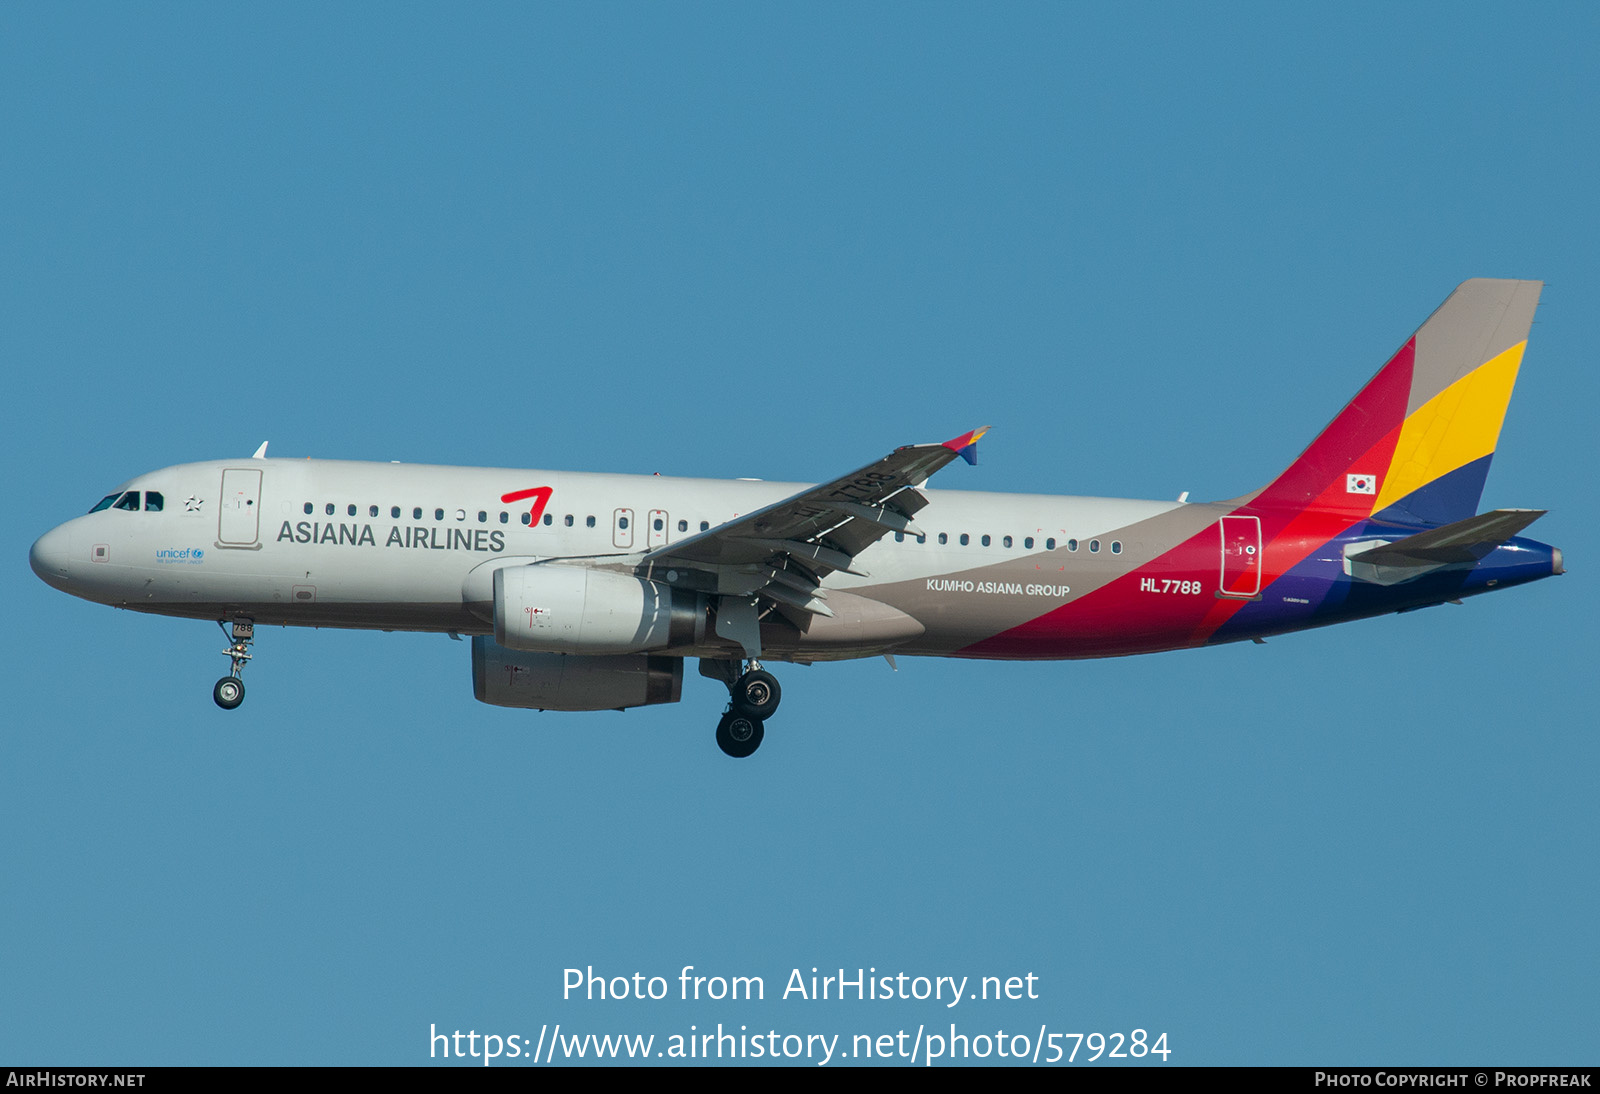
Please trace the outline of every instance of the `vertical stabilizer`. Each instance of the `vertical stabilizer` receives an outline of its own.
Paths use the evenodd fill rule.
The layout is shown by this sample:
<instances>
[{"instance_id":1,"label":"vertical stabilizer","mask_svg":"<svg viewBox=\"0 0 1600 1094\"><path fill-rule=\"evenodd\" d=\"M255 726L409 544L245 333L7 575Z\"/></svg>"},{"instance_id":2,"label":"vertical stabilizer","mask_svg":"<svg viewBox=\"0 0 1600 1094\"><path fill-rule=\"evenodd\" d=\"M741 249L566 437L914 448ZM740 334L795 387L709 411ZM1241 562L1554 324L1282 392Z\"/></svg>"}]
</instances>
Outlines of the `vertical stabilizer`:
<instances>
[{"instance_id":1,"label":"vertical stabilizer","mask_svg":"<svg viewBox=\"0 0 1600 1094\"><path fill-rule=\"evenodd\" d=\"M1475 515L1543 284L1537 281L1474 279L1461 284L1287 470L1249 503L1254 507L1316 508L1355 521L1370 517L1410 524L1443 524Z\"/></svg>"}]
</instances>

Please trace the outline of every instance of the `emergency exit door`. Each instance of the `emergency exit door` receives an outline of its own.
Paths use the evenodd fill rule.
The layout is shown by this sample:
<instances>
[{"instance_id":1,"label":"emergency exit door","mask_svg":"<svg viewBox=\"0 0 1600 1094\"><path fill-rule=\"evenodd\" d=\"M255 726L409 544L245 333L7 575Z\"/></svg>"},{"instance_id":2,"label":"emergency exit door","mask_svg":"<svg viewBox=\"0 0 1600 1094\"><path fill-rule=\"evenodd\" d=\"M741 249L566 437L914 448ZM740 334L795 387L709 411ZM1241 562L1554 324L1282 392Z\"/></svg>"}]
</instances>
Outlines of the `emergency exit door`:
<instances>
[{"instance_id":1,"label":"emergency exit door","mask_svg":"<svg viewBox=\"0 0 1600 1094\"><path fill-rule=\"evenodd\" d=\"M633 526L634 510L618 508L614 511L613 528L613 543L615 547L623 549L632 549L634 533Z\"/></svg>"}]
</instances>

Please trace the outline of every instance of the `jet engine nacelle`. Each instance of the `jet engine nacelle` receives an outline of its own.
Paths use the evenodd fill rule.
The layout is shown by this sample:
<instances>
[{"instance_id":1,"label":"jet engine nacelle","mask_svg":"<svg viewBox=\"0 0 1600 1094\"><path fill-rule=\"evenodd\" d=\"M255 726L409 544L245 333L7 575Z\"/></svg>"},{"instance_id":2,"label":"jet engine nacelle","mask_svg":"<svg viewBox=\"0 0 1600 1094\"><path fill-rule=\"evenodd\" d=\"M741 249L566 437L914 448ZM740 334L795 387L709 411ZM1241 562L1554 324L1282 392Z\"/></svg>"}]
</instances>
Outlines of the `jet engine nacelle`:
<instances>
[{"instance_id":1,"label":"jet engine nacelle","mask_svg":"<svg viewBox=\"0 0 1600 1094\"><path fill-rule=\"evenodd\" d=\"M697 645L706 636L705 596L630 575L570 565L545 563L502 568L493 573L495 641L510 650L597 655L631 653Z\"/></svg>"},{"instance_id":2,"label":"jet engine nacelle","mask_svg":"<svg viewBox=\"0 0 1600 1094\"><path fill-rule=\"evenodd\" d=\"M508 650L484 635L472 637L472 667L475 697L480 701L497 706L560 711L591 711L678 702L682 692L683 658L645 654L590 656Z\"/></svg>"}]
</instances>

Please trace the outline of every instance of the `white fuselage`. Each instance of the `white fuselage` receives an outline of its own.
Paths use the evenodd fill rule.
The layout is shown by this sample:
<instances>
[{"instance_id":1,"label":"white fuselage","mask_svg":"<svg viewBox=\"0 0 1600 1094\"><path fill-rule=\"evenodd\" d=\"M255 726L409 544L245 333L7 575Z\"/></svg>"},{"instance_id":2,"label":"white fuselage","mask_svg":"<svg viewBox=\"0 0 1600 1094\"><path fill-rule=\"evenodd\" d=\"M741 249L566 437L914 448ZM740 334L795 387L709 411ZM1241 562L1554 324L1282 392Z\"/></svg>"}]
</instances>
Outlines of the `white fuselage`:
<instances>
[{"instance_id":1,"label":"white fuselage","mask_svg":"<svg viewBox=\"0 0 1600 1094\"><path fill-rule=\"evenodd\" d=\"M550 559L601 559L623 564L805 489L806 484L316 460L248 459L179 465L139 476L118 489L161 496L161 510L107 508L69 521L39 540L34 565L48 581L86 599L141 611L213 619L247 615L262 623L488 633L493 626L468 608L464 592L474 571ZM858 556L864 577L835 571L824 586L874 599L876 590L982 569L987 580L1032 591L1000 595L1001 602L1023 597L1031 614L1062 604L1079 574L1109 565L1124 570L1141 545L1097 541L1109 532L1179 507L1173 502L923 490L930 503L915 520L925 535L888 535ZM896 598L896 607L918 618L928 632L903 652L946 653L995 630L985 596L976 596L958 587ZM546 496L506 502L503 497L541 489ZM1019 606L1007 603L1000 617L1011 618Z\"/></svg>"}]
</instances>

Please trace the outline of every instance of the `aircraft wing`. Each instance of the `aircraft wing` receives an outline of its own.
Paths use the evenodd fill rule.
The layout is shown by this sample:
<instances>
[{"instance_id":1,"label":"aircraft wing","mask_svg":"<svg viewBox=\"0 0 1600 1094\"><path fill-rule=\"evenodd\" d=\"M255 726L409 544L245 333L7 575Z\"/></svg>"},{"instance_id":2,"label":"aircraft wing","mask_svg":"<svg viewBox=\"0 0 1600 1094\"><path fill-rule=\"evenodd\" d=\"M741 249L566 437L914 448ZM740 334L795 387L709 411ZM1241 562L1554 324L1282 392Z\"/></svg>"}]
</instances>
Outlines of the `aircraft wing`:
<instances>
[{"instance_id":1,"label":"aircraft wing","mask_svg":"<svg viewBox=\"0 0 1600 1094\"><path fill-rule=\"evenodd\" d=\"M858 573L853 557L891 531L919 534L911 519L928 501L915 487L958 456L976 463L975 442L987 431L987 426L943 443L903 446L871 464L703 532L646 554L643 566L679 565L691 569L762 565L771 572L757 592L782 605L817 614L831 614L819 603L817 584L831 571Z\"/></svg>"}]
</instances>

